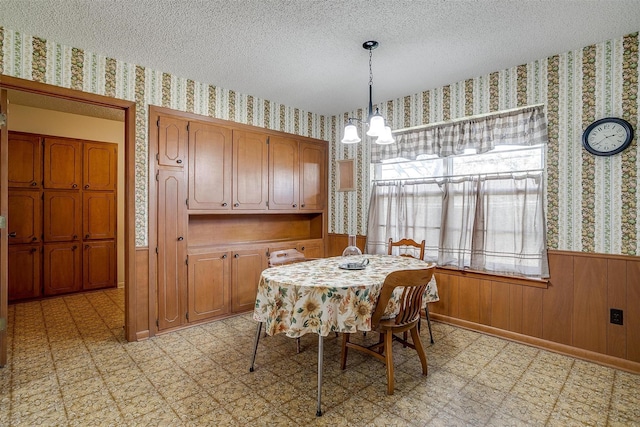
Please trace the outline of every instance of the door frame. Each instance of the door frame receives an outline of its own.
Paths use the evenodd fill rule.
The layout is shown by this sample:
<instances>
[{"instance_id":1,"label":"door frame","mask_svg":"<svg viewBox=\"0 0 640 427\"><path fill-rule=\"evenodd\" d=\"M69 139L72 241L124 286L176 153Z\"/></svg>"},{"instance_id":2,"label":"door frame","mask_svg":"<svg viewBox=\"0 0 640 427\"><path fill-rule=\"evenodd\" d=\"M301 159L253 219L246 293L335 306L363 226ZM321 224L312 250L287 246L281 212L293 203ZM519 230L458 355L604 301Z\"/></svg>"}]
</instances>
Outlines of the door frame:
<instances>
[{"instance_id":1,"label":"door frame","mask_svg":"<svg viewBox=\"0 0 640 427\"><path fill-rule=\"evenodd\" d=\"M13 77L0 74L0 84L1 100L6 103L6 89L33 93L40 95L59 98L87 104L123 110L124 114L124 143L125 155L124 176L124 249L125 301L125 338L129 341L137 341L135 318L136 320L135 245L135 128L136 106L135 102L94 94ZM3 126L0 136L0 214L6 217L8 209L8 126ZM7 257L8 245L7 230L0 230L0 317L7 319L8 313L8 285L7 278L8 262ZM0 332L0 366L5 366L7 358L7 330Z\"/></svg>"}]
</instances>

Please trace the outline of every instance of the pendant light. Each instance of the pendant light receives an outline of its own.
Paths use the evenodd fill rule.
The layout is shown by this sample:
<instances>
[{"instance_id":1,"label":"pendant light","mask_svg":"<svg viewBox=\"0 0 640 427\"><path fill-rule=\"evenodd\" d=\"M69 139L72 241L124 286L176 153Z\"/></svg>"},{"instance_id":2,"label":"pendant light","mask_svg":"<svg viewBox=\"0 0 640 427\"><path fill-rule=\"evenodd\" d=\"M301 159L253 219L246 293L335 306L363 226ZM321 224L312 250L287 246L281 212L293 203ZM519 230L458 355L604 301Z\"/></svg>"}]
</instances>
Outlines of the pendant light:
<instances>
[{"instance_id":1,"label":"pendant light","mask_svg":"<svg viewBox=\"0 0 640 427\"><path fill-rule=\"evenodd\" d=\"M377 48L379 44L377 41L368 41L363 44L363 48L369 51L369 91L368 122L366 122L368 128L366 134L371 137L376 138L375 142L378 144L390 144L395 142L391 132L391 128L385 124L385 119L380 113L378 107L373 114L372 93L373 80L372 69L372 53L373 49ZM361 140L358 134L357 125L353 122L362 122L362 120L355 118L348 118L348 122L344 129L343 138L341 142L345 144L351 144L360 142Z\"/></svg>"}]
</instances>

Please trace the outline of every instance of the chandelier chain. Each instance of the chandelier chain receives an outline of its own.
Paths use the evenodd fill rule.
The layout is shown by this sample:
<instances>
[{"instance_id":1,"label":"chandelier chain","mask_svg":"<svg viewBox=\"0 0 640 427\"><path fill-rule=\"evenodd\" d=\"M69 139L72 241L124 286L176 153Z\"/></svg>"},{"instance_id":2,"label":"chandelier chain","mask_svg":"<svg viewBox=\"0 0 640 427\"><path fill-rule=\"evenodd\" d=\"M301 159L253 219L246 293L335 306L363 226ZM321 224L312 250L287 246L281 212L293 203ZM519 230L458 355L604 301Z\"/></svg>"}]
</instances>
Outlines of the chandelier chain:
<instances>
[{"instance_id":1,"label":"chandelier chain","mask_svg":"<svg viewBox=\"0 0 640 427\"><path fill-rule=\"evenodd\" d=\"M369 77L369 86L371 86L373 85L372 66L372 51L370 48L369 53L369 72L370 70Z\"/></svg>"}]
</instances>

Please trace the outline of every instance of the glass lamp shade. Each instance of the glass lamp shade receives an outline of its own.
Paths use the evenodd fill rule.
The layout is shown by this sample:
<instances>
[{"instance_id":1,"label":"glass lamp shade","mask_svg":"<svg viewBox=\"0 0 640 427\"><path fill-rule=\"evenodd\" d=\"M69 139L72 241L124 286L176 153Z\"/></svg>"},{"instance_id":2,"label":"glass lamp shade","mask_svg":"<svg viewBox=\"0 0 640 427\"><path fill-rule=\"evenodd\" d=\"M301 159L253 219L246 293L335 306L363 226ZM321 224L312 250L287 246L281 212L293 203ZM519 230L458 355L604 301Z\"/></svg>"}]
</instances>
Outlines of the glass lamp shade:
<instances>
[{"instance_id":1,"label":"glass lamp shade","mask_svg":"<svg viewBox=\"0 0 640 427\"><path fill-rule=\"evenodd\" d=\"M395 140L392 135L390 126L385 126L383 133L379 135L376 141L374 141L378 144L382 145L386 145L391 144L395 142Z\"/></svg>"},{"instance_id":2,"label":"glass lamp shade","mask_svg":"<svg viewBox=\"0 0 640 427\"><path fill-rule=\"evenodd\" d=\"M348 238L348 245L344 250L342 254L342 256L355 256L362 255L362 253L360 249L356 246L356 236L354 235L349 235Z\"/></svg>"},{"instance_id":3,"label":"glass lamp shade","mask_svg":"<svg viewBox=\"0 0 640 427\"><path fill-rule=\"evenodd\" d=\"M376 137L381 135L384 131L385 124L384 119L379 113L377 113L371 117L369 124L369 129L366 134L369 136Z\"/></svg>"},{"instance_id":4,"label":"glass lamp shade","mask_svg":"<svg viewBox=\"0 0 640 427\"><path fill-rule=\"evenodd\" d=\"M341 141L342 143L347 144L351 144L360 142L361 140L358 135L357 128L354 124L350 123L345 126L343 139Z\"/></svg>"}]
</instances>

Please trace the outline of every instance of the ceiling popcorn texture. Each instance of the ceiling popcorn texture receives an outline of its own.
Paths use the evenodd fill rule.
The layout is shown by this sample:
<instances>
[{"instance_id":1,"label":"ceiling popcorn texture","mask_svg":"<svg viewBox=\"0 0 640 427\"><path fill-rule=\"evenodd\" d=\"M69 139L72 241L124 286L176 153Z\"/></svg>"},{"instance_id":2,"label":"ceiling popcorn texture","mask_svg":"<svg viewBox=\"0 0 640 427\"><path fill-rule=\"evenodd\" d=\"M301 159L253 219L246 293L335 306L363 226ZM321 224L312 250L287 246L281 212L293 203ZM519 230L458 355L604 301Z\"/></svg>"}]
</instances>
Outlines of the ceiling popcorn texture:
<instances>
[{"instance_id":1,"label":"ceiling popcorn texture","mask_svg":"<svg viewBox=\"0 0 640 427\"><path fill-rule=\"evenodd\" d=\"M174 0L0 0L0 26L117 59L269 100L317 114L332 115L365 107L368 101L368 51L362 48L363 41L376 40L381 44L373 53L373 102L377 103L475 77L575 49L640 30L640 0L463 0L455 1L433 0L401 1L356 0L350 1L317 0L299 1L272 0L202 1Z\"/></svg>"}]
</instances>

